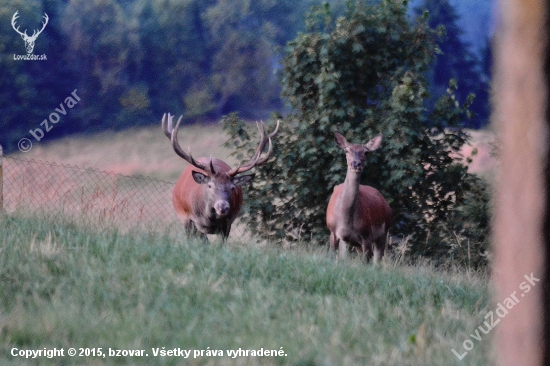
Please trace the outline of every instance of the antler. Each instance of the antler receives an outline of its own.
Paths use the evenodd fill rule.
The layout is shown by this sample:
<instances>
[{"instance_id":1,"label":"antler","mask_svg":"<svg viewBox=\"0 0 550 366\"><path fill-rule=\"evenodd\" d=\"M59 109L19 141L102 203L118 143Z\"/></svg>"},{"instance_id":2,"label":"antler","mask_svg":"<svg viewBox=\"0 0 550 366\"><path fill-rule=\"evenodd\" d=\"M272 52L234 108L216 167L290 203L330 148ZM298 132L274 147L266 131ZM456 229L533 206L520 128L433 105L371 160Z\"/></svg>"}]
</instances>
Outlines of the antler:
<instances>
[{"instance_id":1,"label":"antler","mask_svg":"<svg viewBox=\"0 0 550 366\"><path fill-rule=\"evenodd\" d=\"M44 30L49 20L49 16L45 13L46 14L42 17L45 19L45 22L42 22L42 27L40 31L35 30L33 31L33 35L29 37L26 32L26 28L24 32L19 31L19 27L16 27L16 20L19 16L17 10L13 15L11 23L13 29L22 36L28 39L32 40L37 38L40 33Z\"/></svg>"},{"instance_id":2,"label":"antler","mask_svg":"<svg viewBox=\"0 0 550 366\"><path fill-rule=\"evenodd\" d=\"M40 33L44 30L49 20L49 18L47 14L45 13L46 14L42 17L45 19L45 22L42 22L42 27L40 31L35 30L34 29L33 34L30 38L36 39Z\"/></svg>"},{"instance_id":3,"label":"antler","mask_svg":"<svg viewBox=\"0 0 550 366\"><path fill-rule=\"evenodd\" d=\"M271 153L272 149L272 143L271 138L277 134L279 126L280 121L277 119L277 124L274 131L268 135L266 135L265 130L265 126L263 122L261 122L261 128L259 123L257 123L258 130L260 131L261 138L258 146L253 156L250 161L243 165L244 166L239 165L226 173L230 176L234 176L241 173L245 172L251 169L256 166L263 164L267 161ZM260 160L260 156L267 143L269 143L269 147L267 153Z\"/></svg>"},{"instance_id":4,"label":"antler","mask_svg":"<svg viewBox=\"0 0 550 366\"><path fill-rule=\"evenodd\" d=\"M26 29L24 33L20 31L19 32L19 27L16 28L16 19L19 17L18 12L17 10L13 15L11 23L12 27L16 32L22 36L24 36L28 37L26 33Z\"/></svg>"},{"instance_id":5,"label":"antler","mask_svg":"<svg viewBox=\"0 0 550 366\"><path fill-rule=\"evenodd\" d=\"M177 155L181 157L192 165L199 169L203 170L211 174L216 174L212 162L212 158L210 158L209 166L208 167L193 158L190 152L186 153L180 146L178 141L177 134L180 124L182 120L183 116L180 116L174 129L173 126L173 118L174 116L169 113L165 113L161 121L163 130L165 135L171 140L172 146Z\"/></svg>"}]
</instances>

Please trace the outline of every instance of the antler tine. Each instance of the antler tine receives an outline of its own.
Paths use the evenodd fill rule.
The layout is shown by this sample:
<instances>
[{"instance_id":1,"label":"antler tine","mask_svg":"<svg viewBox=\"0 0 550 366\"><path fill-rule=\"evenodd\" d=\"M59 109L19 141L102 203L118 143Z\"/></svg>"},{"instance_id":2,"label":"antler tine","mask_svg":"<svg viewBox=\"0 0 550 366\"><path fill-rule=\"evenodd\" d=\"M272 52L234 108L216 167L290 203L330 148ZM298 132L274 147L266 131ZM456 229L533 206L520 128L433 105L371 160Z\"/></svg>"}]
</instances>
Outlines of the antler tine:
<instances>
[{"instance_id":1,"label":"antler tine","mask_svg":"<svg viewBox=\"0 0 550 366\"><path fill-rule=\"evenodd\" d=\"M48 23L49 19L48 15L45 13L43 17L45 20L45 22L43 22L43 27L44 29L47 23Z\"/></svg>"},{"instance_id":2,"label":"antler tine","mask_svg":"<svg viewBox=\"0 0 550 366\"><path fill-rule=\"evenodd\" d=\"M31 36L28 38L34 39L38 38L38 37L42 32L48 23L48 20L51 18L48 18L48 14L44 13L44 16L41 18L44 18L45 22L42 22L42 29L38 30L39 29L34 29L32 32L32 36Z\"/></svg>"},{"instance_id":3,"label":"antler tine","mask_svg":"<svg viewBox=\"0 0 550 366\"><path fill-rule=\"evenodd\" d=\"M255 165L260 165L266 162L270 156L270 155L272 151L272 142L271 138L275 136L277 133L279 128L280 122L280 120L277 120L277 122L275 130L271 133L267 135L267 142L269 145L267 153L266 153L262 159L258 159L260 158L260 153L256 158ZM261 152L264 149L266 142L265 138L264 140L264 141L260 149ZM264 132L263 135L265 137L265 126L262 120L262 128Z\"/></svg>"},{"instance_id":4,"label":"antler tine","mask_svg":"<svg viewBox=\"0 0 550 366\"><path fill-rule=\"evenodd\" d=\"M190 152L186 153L181 147L178 141L177 133L182 120L184 116L180 116L177 122L175 127L173 127L173 115L168 114L163 114L162 123L162 127L164 132L167 137L171 140L172 146L177 155L185 160L192 165L199 169L203 170L207 172L212 173L208 167L195 160L192 156Z\"/></svg>"},{"instance_id":5,"label":"antler tine","mask_svg":"<svg viewBox=\"0 0 550 366\"><path fill-rule=\"evenodd\" d=\"M265 129L265 125L262 120L260 123L256 122L258 130L259 130L260 134L260 142L257 148L253 157L250 161L251 164L253 160L254 162L256 162L260 156L262 151L264 149L268 139L270 139L266 134ZM261 126L260 128L260 124L261 122Z\"/></svg>"},{"instance_id":6,"label":"antler tine","mask_svg":"<svg viewBox=\"0 0 550 366\"><path fill-rule=\"evenodd\" d=\"M279 128L280 121L278 118L275 130L270 134L267 136L270 138L274 137L277 133Z\"/></svg>"},{"instance_id":7,"label":"antler tine","mask_svg":"<svg viewBox=\"0 0 550 366\"><path fill-rule=\"evenodd\" d=\"M210 170L203 164L199 162L194 159L191 153L190 147L188 145L188 150L187 154L189 158L189 161L188 159L184 159L186 160L191 164L194 166L207 172L210 172Z\"/></svg>"},{"instance_id":8,"label":"antler tine","mask_svg":"<svg viewBox=\"0 0 550 366\"><path fill-rule=\"evenodd\" d=\"M269 145L267 153L261 159L257 158L255 163L254 166L256 166L264 164L269 158L272 151L272 142L270 137L267 144Z\"/></svg>"},{"instance_id":9,"label":"antler tine","mask_svg":"<svg viewBox=\"0 0 550 366\"><path fill-rule=\"evenodd\" d=\"M210 170L211 174L215 175L216 173L213 163L212 158L212 156L210 156L209 163Z\"/></svg>"},{"instance_id":10,"label":"antler tine","mask_svg":"<svg viewBox=\"0 0 550 366\"><path fill-rule=\"evenodd\" d=\"M174 117L169 114L171 113L164 113L161 122L162 128L165 135L166 136L171 140L171 133L173 129L172 118ZM167 116L168 118L168 125L167 122Z\"/></svg>"},{"instance_id":11,"label":"antler tine","mask_svg":"<svg viewBox=\"0 0 550 366\"><path fill-rule=\"evenodd\" d=\"M19 26L16 27L16 20L19 16L18 11L18 9L14 14L12 18L11 24L13 29L18 33L21 35L25 35L26 37L26 29L25 32L21 32L19 29Z\"/></svg>"},{"instance_id":12,"label":"antler tine","mask_svg":"<svg viewBox=\"0 0 550 366\"><path fill-rule=\"evenodd\" d=\"M271 138L277 134L279 126L279 121L278 119L276 128L273 132L266 136L265 130L265 126L262 120L260 128L260 123L257 122L257 127L260 133L260 141L256 150L252 158L247 163L242 166L240 164L235 168L226 173L231 176L245 172L251 169L256 166L263 164L267 161L272 151L272 143ZM269 142L269 147L267 153L260 159L261 154L263 150Z\"/></svg>"},{"instance_id":13,"label":"antler tine","mask_svg":"<svg viewBox=\"0 0 550 366\"><path fill-rule=\"evenodd\" d=\"M34 37L38 37L38 36L45 28L49 20L49 18L47 14L45 13L46 14L42 17L45 19L45 22L42 22L42 29L40 31L36 30L33 31L33 36L30 38ZM34 33L38 32L37 33L37 34Z\"/></svg>"}]
</instances>

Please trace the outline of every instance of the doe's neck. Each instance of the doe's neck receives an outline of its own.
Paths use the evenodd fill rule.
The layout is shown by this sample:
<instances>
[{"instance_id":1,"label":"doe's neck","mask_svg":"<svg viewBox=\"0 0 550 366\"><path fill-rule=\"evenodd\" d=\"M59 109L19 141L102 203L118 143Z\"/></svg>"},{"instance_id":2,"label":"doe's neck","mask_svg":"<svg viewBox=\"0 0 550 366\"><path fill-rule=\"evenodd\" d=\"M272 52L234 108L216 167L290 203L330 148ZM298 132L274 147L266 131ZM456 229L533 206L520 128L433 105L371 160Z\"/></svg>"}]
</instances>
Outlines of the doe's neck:
<instances>
[{"instance_id":1,"label":"doe's neck","mask_svg":"<svg viewBox=\"0 0 550 366\"><path fill-rule=\"evenodd\" d=\"M343 184L343 190L341 194L341 201L342 209L347 210L352 210L355 205L356 200L358 193L360 182L360 178L361 174L353 172L351 169L348 169L345 180Z\"/></svg>"}]
</instances>

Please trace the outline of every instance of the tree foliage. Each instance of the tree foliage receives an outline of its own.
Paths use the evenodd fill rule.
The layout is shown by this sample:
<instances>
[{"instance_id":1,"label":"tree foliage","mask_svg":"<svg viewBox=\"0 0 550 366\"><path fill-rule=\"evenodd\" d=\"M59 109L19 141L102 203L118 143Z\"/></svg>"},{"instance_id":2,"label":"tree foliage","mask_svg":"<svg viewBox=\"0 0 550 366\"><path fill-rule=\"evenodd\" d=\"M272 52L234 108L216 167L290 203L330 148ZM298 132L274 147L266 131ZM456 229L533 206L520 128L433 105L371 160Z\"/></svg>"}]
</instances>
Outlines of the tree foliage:
<instances>
[{"instance_id":1,"label":"tree foliage","mask_svg":"<svg viewBox=\"0 0 550 366\"><path fill-rule=\"evenodd\" d=\"M465 101L471 92L476 96L470 108L473 113L472 117L467 123L468 127L479 128L487 124L489 115L489 89L488 78L482 76L483 72L482 65L476 54L471 51L471 45L462 40L464 32L458 25L459 17L455 9L448 0L423 0L414 11L419 15L426 11L429 13L428 23L431 28L440 28L442 35L437 41L439 51L427 73L430 84L430 93L437 96L446 90L449 79L456 79L458 86L455 93L458 100ZM483 55L487 60L487 55Z\"/></svg>"},{"instance_id":2,"label":"tree foliage","mask_svg":"<svg viewBox=\"0 0 550 366\"><path fill-rule=\"evenodd\" d=\"M302 33L287 45L283 62L282 79L283 95L291 109L290 115L285 117L275 143L275 159L260 168L248 201L247 216L253 233L265 237L291 240L312 238L328 242L328 232L325 223L325 211L334 186L343 182L346 172L345 158L334 142L334 129L339 130L352 142L366 142L380 132L384 139L381 148L367 157L361 181L380 189L394 211L394 224L390 231L395 236L415 236L413 253L441 257L442 248L429 239L463 205L478 182L460 162L459 150L469 139L462 126L470 114L468 107L472 100L472 95L461 105L456 98L456 81L450 80L446 92L438 97L432 109L428 108L429 86L424 76L437 51L437 39L443 34L429 27L427 15L411 23L407 15L406 1L384 0L378 5L349 4L344 16L333 22L328 4L317 8L307 18L308 32ZM230 115L225 120L225 128L233 135L228 144L238 152L250 152L255 143L237 115ZM463 229L446 225L447 230Z\"/></svg>"},{"instance_id":3,"label":"tree foliage","mask_svg":"<svg viewBox=\"0 0 550 366\"><path fill-rule=\"evenodd\" d=\"M76 89L83 100L44 138L48 140L64 135L110 129L120 129L159 122L158 117L168 111L184 114L185 122L216 119L232 111L240 111L245 118L259 118L267 116L270 110L282 108L278 75L283 46L304 28L304 15L310 6L321 0L294 1L290 0L88 0L5 0L0 5L0 66L2 73L0 80L0 106L3 112L0 116L0 142L8 153L17 149L17 140L28 136L29 129L37 127L70 92ZM15 61L12 55L25 53L21 38L11 27L11 18L16 10L20 14L18 24L32 32L33 28L39 26L45 12L51 20L37 41L34 53L48 55L45 61ZM452 75L459 80L458 99L463 103L470 87L467 82L480 78L469 70ZM340 15L345 13L345 0L330 0L331 10ZM314 27L324 27L324 20L314 16L308 22ZM436 22L453 21L452 17L434 17ZM446 56L461 57L460 53L444 51ZM437 90L446 90L446 81ZM466 64L457 62L457 68ZM449 25L449 35L454 29ZM438 46L443 49L445 41Z\"/></svg>"},{"instance_id":4,"label":"tree foliage","mask_svg":"<svg viewBox=\"0 0 550 366\"><path fill-rule=\"evenodd\" d=\"M28 136L29 129L37 127L70 92L77 89L82 101L46 137L51 138L76 132L85 132L157 123L163 112L182 113L188 123L197 119L214 119L237 109L247 116L266 115L267 110L280 107L280 86L273 69L279 57L277 50L294 36L303 24L302 19L312 0L297 2L289 0L266 1L236 0L232 1L220 0L71 0L63 1L41 0L5 0L0 6L0 64L2 71L0 90L2 113L0 117L0 142L8 153L15 150L18 139ZM44 12L49 15L49 23L38 39L35 54L47 54L47 60L31 62L13 60L13 54L24 53L22 39L11 27L11 16L19 10L19 25L30 30L39 25Z\"/></svg>"}]
</instances>

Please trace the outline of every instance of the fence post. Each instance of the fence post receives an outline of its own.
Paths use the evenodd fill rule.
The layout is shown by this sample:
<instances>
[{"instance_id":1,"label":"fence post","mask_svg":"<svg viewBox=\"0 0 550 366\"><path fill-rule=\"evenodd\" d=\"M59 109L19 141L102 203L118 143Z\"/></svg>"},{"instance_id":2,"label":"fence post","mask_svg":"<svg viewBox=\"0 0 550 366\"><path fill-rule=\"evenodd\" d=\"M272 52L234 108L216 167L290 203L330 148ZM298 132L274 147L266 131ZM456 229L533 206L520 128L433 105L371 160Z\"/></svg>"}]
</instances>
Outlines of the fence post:
<instances>
[{"instance_id":1,"label":"fence post","mask_svg":"<svg viewBox=\"0 0 550 366\"><path fill-rule=\"evenodd\" d=\"M548 86L547 82L548 44L548 0L506 0L499 3L498 35L496 41L493 86L495 93L495 108L492 115L499 142L499 172L496 180L492 234L492 244L493 267L491 271L495 291L491 310L495 308L500 322L494 333L496 366L541 366L549 364L548 345L549 276L548 265L544 260L549 257L548 228L544 226L547 217L548 188L545 176L548 152ZM512 308L503 309L509 296L514 297ZM502 305L504 316L498 313ZM529 285L529 290L525 290L524 284Z\"/></svg>"},{"instance_id":2,"label":"fence post","mask_svg":"<svg viewBox=\"0 0 550 366\"><path fill-rule=\"evenodd\" d=\"M0 213L4 212L3 211L3 150L1 144L0 146Z\"/></svg>"}]
</instances>

